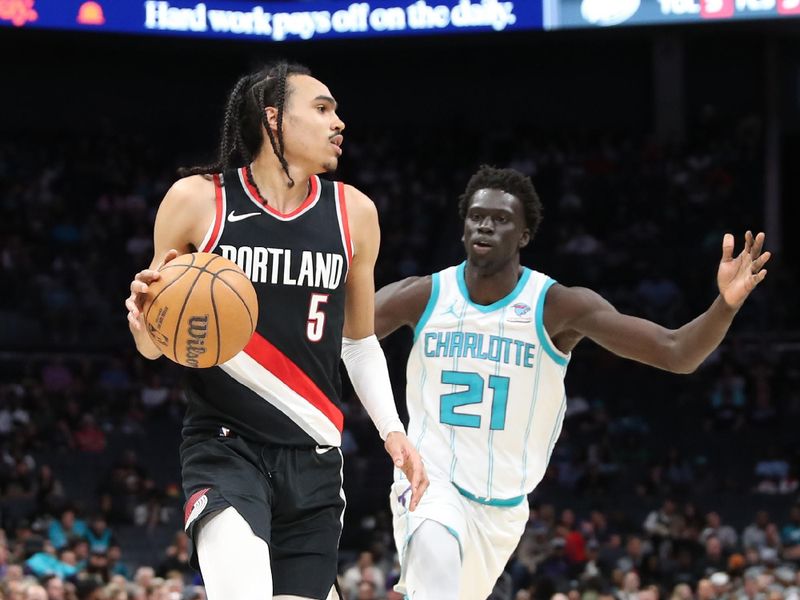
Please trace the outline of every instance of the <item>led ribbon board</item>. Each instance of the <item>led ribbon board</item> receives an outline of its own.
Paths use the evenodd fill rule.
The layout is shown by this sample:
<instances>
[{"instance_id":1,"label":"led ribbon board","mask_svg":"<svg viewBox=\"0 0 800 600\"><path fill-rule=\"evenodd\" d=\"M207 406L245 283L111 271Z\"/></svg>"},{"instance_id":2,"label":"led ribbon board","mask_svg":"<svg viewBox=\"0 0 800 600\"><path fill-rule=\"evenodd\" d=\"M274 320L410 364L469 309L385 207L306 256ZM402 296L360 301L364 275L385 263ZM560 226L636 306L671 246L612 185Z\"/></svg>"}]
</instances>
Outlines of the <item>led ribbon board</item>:
<instances>
[{"instance_id":1,"label":"led ribbon board","mask_svg":"<svg viewBox=\"0 0 800 600\"><path fill-rule=\"evenodd\" d=\"M543 19L545 29L677 24L685 24L739 20L776 19L800 15L800 0L544 0Z\"/></svg>"},{"instance_id":2,"label":"led ribbon board","mask_svg":"<svg viewBox=\"0 0 800 600\"><path fill-rule=\"evenodd\" d=\"M542 0L375 0L371 1L307 0L291 2L231 2L224 0L190 1L184 0L0 0L0 26L98 31L151 35L169 35L247 39L269 41L299 40L449 33L467 31L497 32L527 29L542 29Z\"/></svg>"}]
</instances>

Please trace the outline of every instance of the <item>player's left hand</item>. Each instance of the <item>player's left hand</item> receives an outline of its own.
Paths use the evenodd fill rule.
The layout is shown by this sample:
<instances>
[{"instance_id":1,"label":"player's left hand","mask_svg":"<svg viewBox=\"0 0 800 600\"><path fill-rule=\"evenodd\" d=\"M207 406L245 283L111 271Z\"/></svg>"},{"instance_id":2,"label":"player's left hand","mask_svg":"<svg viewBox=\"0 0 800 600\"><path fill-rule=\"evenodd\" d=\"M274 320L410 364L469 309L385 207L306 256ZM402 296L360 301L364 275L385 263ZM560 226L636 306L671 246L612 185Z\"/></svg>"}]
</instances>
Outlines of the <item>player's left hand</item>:
<instances>
[{"instance_id":1,"label":"player's left hand","mask_svg":"<svg viewBox=\"0 0 800 600\"><path fill-rule=\"evenodd\" d=\"M740 308L753 289L766 277L767 272L763 267L772 255L769 251L762 253L765 234L760 231L754 238L752 232L748 230L745 235L745 247L739 255L733 258L734 238L733 234L725 234L722 246L723 250L717 278L721 296L729 307L736 309Z\"/></svg>"},{"instance_id":2,"label":"player's left hand","mask_svg":"<svg viewBox=\"0 0 800 600\"><path fill-rule=\"evenodd\" d=\"M390 432L387 437L384 445L387 452L391 457L395 466L403 471L411 485L412 494L408 510L414 511L428 486L429 482L421 457L405 434L401 432Z\"/></svg>"}]
</instances>

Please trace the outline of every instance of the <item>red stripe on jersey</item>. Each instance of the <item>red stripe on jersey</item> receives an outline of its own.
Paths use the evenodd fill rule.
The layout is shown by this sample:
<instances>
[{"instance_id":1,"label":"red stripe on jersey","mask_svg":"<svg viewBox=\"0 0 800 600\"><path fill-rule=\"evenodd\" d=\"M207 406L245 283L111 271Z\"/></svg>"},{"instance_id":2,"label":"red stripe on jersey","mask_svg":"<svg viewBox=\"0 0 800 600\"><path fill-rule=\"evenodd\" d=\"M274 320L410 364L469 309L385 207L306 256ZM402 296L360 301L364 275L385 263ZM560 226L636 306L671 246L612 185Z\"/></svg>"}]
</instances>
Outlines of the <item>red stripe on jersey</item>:
<instances>
[{"instance_id":1,"label":"red stripe on jersey","mask_svg":"<svg viewBox=\"0 0 800 600\"><path fill-rule=\"evenodd\" d=\"M348 258L348 263L352 262L353 254L353 248L350 233L345 199L344 184L341 182L335 182L338 188L340 209L341 209L343 231L345 240L346 251Z\"/></svg>"},{"instance_id":2,"label":"red stripe on jersey","mask_svg":"<svg viewBox=\"0 0 800 600\"><path fill-rule=\"evenodd\" d=\"M223 214L222 189L219 173L212 176L215 187L215 201L216 205L215 218L213 229L207 243L201 250L203 252L209 252L216 244L219 233L224 216Z\"/></svg>"},{"instance_id":3,"label":"red stripe on jersey","mask_svg":"<svg viewBox=\"0 0 800 600\"><path fill-rule=\"evenodd\" d=\"M316 176L311 176L310 179L309 193L305 200L295 209L288 213L282 213L269 205L264 203L258 189L254 187L247 175L245 167L241 167L240 171L242 175L242 179L245 183L250 194L253 198L261 200L260 204L269 212L280 217L285 218L293 217L308 207L313 201L317 195L319 184Z\"/></svg>"},{"instance_id":4,"label":"red stripe on jersey","mask_svg":"<svg viewBox=\"0 0 800 600\"><path fill-rule=\"evenodd\" d=\"M324 414L336 427L340 433L343 429L343 414L335 404L325 395L308 375L272 344L258 333L254 333L244 350L248 355Z\"/></svg>"}]
</instances>

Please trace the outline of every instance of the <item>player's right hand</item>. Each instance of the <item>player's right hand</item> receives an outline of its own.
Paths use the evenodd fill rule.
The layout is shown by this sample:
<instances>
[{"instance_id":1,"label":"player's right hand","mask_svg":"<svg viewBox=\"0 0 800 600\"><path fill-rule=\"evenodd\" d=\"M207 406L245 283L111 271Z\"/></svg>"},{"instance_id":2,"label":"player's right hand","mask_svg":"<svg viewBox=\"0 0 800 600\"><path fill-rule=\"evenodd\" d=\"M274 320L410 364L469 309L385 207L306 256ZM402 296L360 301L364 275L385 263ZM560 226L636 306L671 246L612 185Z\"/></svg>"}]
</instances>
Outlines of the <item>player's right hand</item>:
<instances>
[{"instance_id":1,"label":"player's right hand","mask_svg":"<svg viewBox=\"0 0 800 600\"><path fill-rule=\"evenodd\" d=\"M131 294L125 301L125 305L128 311L127 319L132 328L137 331L142 331L142 326L141 315L149 284L161 278L159 270L166 264L177 257L179 253L174 249L170 249L164 255L161 261L153 268L144 269L136 274L130 285Z\"/></svg>"},{"instance_id":2,"label":"player's right hand","mask_svg":"<svg viewBox=\"0 0 800 600\"><path fill-rule=\"evenodd\" d=\"M387 452L391 457L396 467L402 470L411 485L412 494L409 506L410 512L415 510L430 483L421 457L416 449L404 433L395 431L388 434L384 445Z\"/></svg>"}]
</instances>

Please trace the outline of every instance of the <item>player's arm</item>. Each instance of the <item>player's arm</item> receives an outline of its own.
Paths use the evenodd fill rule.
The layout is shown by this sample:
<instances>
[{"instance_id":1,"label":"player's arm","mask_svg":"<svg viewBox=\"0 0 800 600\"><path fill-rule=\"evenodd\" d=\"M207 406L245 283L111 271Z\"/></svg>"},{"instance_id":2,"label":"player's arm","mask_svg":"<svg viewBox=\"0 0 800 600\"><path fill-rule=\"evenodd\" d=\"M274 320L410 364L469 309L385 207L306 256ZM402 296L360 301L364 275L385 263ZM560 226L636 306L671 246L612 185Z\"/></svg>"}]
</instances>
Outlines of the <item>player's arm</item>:
<instances>
[{"instance_id":1,"label":"player's arm","mask_svg":"<svg viewBox=\"0 0 800 600\"><path fill-rule=\"evenodd\" d=\"M418 453L406 436L404 427L397 413L385 356L375 334L374 323L375 294L374 277L374 268L379 250L380 238L377 210L369 198L351 186L345 186L345 198L355 250L346 282L345 320L343 334L342 357L355 391L385 442L385 446L396 466L404 471L412 486L411 509L415 508L428 483L427 477Z\"/></svg>"},{"instance_id":2,"label":"player's arm","mask_svg":"<svg viewBox=\"0 0 800 600\"><path fill-rule=\"evenodd\" d=\"M608 302L591 290L554 285L549 292L545 307L545 326L557 347L568 352L583 337L588 337L603 347L620 356L676 373L689 373L694 371L722 341L740 307L752 291L767 276L763 267L770 257L770 252L761 253L765 236L761 232L754 239L749 230L745 237L745 247L737 257L733 258L734 239L732 235L726 234L723 241L723 254L718 273L719 296L705 312L690 322L675 330L669 329L647 320L621 314Z\"/></svg>"},{"instance_id":3,"label":"player's arm","mask_svg":"<svg viewBox=\"0 0 800 600\"><path fill-rule=\"evenodd\" d=\"M179 255L194 251L210 225L214 212L214 185L212 181L201 176L193 176L176 181L166 194L160 205L156 216L154 228L154 256L149 266L135 275L130 285L131 295L124 301L128 312L129 326L138 351L148 359L158 358L162 354L160 350L152 341L146 331L142 311L148 284L160 278L158 270L165 264Z\"/></svg>"},{"instance_id":4,"label":"player's arm","mask_svg":"<svg viewBox=\"0 0 800 600\"><path fill-rule=\"evenodd\" d=\"M429 275L422 277L409 277L400 281L389 284L380 289L375 296L375 332L378 339L382 339L403 326L415 327L419 320L429 300L432 287L432 279Z\"/></svg>"}]
</instances>

